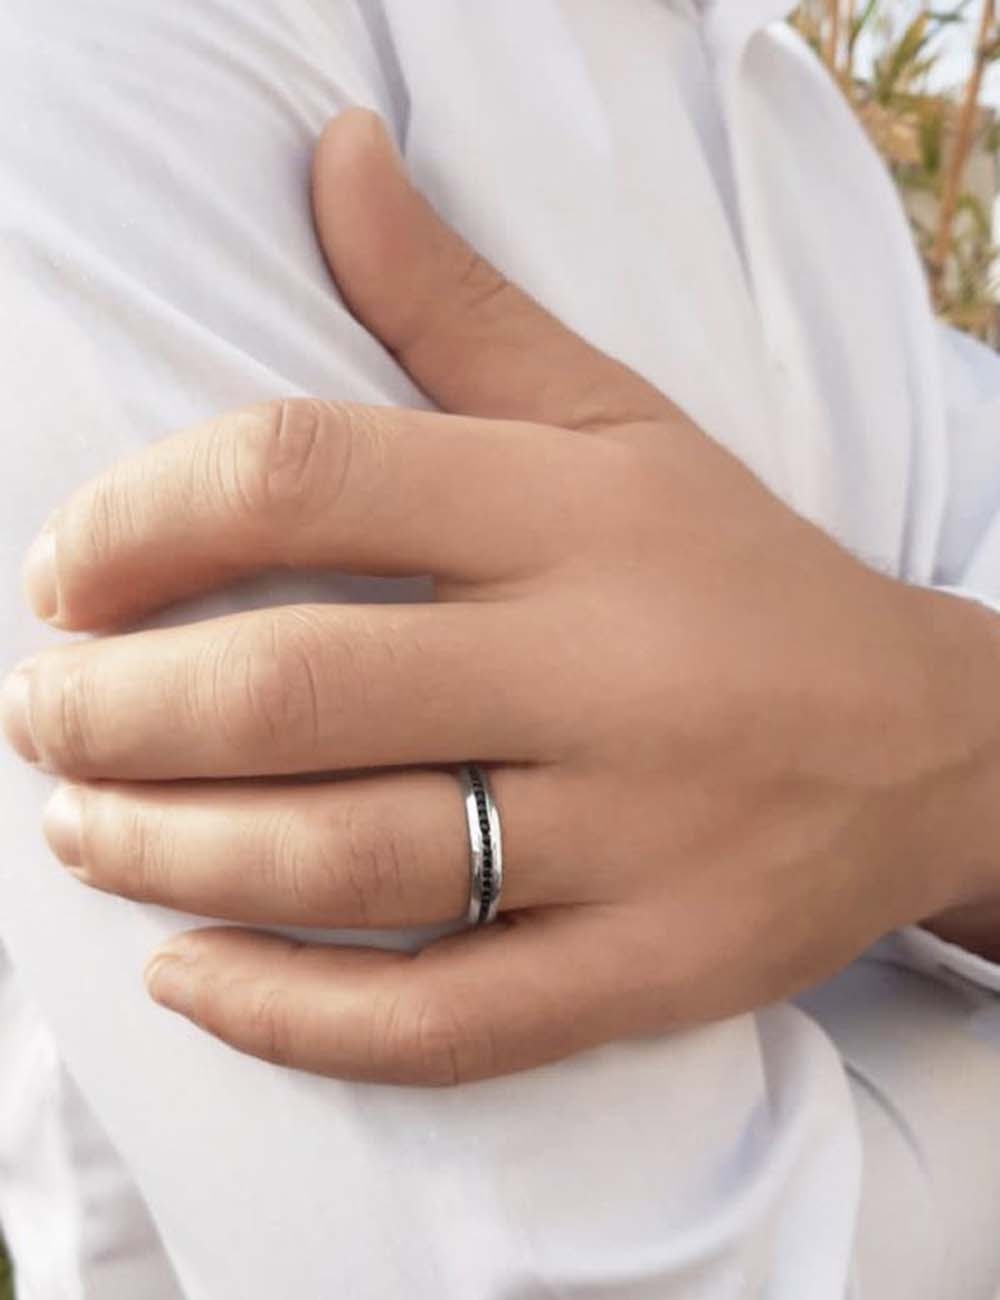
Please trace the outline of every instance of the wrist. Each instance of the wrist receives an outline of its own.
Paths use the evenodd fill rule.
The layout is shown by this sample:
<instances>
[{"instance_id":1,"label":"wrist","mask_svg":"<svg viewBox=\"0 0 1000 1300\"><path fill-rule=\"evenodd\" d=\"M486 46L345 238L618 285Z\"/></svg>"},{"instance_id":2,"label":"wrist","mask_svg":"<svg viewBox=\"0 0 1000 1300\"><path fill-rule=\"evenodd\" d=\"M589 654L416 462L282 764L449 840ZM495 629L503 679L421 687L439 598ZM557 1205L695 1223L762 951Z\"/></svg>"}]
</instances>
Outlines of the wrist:
<instances>
[{"instance_id":1,"label":"wrist","mask_svg":"<svg viewBox=\"0 0 1000 1300\"><path fill-rule=\"evenodd\" d=\"M944 937L972 933L973 917L978 915L977 930L983 929L988 915L997 919L1000 940L1000 615L965 596L928 588L904 588L914 621L912 633L918 659L916 713L917 727L916 764L910 775L917 863L924 876L931 905L926 914L941 920L949 932Z\"/></svg>"}]
</instances>

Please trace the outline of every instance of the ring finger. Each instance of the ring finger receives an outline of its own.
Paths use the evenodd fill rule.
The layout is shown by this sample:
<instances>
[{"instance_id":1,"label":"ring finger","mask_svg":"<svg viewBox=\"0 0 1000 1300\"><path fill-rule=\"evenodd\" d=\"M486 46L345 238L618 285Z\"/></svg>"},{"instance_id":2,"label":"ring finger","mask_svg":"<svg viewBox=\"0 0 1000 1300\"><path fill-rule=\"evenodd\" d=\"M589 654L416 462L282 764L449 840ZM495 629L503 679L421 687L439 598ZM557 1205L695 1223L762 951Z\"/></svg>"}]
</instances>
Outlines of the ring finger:
<instances>
[{"instance_id":1,"label":"ring finger","mask_svg":"<svg viewBox=\"0 0 1000 1300\"><path fill-rule=\"evenodd\" d=\"M46 813L46 832L54 852L84 883L138 901L152 902L191 913L250 924L310 926L320 928L385 928L446 922L464 916L469 896L469 846L460 787L453 771L427 769L359 776L319 783L187 785L63 785L55 794ZM566 831L557 824L551 780L545 770L511 767L491 772L491 787L503 820L504 856L508 865L500 904L505 911L570 901Z\"/></svg>"}]
</instances>

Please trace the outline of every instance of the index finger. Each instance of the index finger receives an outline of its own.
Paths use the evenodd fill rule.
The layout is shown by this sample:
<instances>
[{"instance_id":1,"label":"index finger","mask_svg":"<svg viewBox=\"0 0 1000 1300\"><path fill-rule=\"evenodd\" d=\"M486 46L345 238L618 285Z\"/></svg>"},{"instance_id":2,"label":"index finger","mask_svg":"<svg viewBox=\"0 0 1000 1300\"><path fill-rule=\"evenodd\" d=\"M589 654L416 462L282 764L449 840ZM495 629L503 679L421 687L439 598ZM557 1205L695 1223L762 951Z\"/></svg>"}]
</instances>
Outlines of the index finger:
<instances>
[{"instance_id":1,"label":"index finger","mask_svg":"<svg viewBox=\"0 0 1000 1300\"><path fill-rule=\"evenodd\" d=\"M471 420L424 412L291 399L234 413L151 445L74 493L29 554L25 578L30 601L40 616L66 629L104 629L253 572L279 568L324 568L362 574L393 576L428 574L455 582L480 583L541 572L574 538L574 519L586 520L580 504L607 482L608 460L621 459L613 444L541 426Z\"/></svg>"}]
</instances>

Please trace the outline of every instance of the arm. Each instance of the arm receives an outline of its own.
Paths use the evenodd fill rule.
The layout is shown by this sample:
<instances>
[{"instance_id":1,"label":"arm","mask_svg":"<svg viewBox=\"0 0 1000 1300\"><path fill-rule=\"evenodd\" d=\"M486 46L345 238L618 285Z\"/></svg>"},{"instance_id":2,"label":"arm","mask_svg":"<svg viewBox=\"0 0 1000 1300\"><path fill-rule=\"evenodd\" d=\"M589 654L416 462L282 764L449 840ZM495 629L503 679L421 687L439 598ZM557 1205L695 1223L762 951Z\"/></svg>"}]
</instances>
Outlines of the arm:
<instances>
[{"instance_id":1,"label":"arm","mask_svg":"<svg viewBox=\"0 0 1000 1300\"><path fill-rule=\"evenodd\" d=\"M1000 356L975 341L942 327L940 337L949 431L949 491L940 537L935 582L994 611L1000 622ZM955 909L926 922L925 928L951 945L948 949L931 949L915 935L910 939L925 961L943 960L945 964L979 981L1000 989L1000 973L987 969L985 963L971 963L962 955L961 948L991 963L1000 963L1000 889L988 890L971 906ZM1000 864L1000 837L985 852L992 865ZM983 713L990 713L999 685L983 699Z\"/></svg>"}]
</instances>

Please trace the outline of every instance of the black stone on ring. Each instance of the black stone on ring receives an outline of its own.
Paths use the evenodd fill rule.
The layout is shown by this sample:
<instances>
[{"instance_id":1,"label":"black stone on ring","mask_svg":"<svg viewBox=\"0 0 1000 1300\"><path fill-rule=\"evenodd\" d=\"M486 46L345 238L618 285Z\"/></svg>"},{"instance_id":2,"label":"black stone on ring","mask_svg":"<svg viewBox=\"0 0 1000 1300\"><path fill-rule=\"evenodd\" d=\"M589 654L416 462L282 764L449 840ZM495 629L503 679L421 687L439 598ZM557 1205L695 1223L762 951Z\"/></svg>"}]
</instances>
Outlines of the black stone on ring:
<instances>
[{"instance_id":1,"label":"black stone on ring","mask_svg":"<svg viewBox=\"0 0 1000 1300\"><path fill-rule=\"evenodd\" d=\"M489 924L495 920L498 912L503 877L502 846L499 812L493 799L486 773L479 767L469 764L458 768L458 777L463 791L470 846L470 892L467 920L470 925L477 926Z\"/></svg>"}]
</instances>

